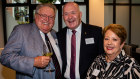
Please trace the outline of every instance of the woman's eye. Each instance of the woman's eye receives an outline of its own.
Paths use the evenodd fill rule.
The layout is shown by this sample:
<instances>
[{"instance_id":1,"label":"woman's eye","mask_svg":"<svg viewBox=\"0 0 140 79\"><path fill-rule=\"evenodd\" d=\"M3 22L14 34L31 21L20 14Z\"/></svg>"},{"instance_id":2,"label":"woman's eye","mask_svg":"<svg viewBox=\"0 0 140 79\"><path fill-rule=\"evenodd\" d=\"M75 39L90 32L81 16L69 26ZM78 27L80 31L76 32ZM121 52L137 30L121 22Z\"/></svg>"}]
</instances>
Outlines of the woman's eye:
<instances>
[{"instance_id":1,"label":"woman's eye","mask_svg":"<svg viewBox=\"0 0 140 79\"><path fill-rule=\"evenodd\" d=\"M104 38L104 40L108 40L108 38Z\"/></svg>"},{"instance_id":2,"label":"woman's eye","mask_svg":"<svg viewBox=\"0 0 140 79\"><path fill-rule=\"evenodd\" d=\"M117 39L112 39L115 41L117 41Z\"/></svg>"}]
</instances>

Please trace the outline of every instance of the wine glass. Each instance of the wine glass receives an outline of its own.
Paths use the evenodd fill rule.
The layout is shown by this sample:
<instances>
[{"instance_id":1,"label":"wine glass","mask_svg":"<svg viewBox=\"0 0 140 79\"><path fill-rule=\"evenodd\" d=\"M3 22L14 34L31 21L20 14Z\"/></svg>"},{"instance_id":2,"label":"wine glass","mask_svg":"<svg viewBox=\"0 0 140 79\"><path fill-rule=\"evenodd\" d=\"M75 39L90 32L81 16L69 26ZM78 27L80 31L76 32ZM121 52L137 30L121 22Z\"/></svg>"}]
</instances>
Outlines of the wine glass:
<instances>
[{"instance_id":1,"label":"wine glass","mask_svg":"<svg viewBox=\"0 0 140 79\"><path fill-rule=\"evenodd\" d=\"M43 46L43 56L47 56L51 57L53 54L53 50L51 46L52 45L50 45L50 49L48 46L48 49L44 43ZM44 72L49 72L52 77L51 72L53 72L55 71L55 68L52 68L53 63L52 63L51 59L49 63L47 66L44 70ZM49 45L50 43L49 41L48 43Z\"/></svg>"}]
</instances>

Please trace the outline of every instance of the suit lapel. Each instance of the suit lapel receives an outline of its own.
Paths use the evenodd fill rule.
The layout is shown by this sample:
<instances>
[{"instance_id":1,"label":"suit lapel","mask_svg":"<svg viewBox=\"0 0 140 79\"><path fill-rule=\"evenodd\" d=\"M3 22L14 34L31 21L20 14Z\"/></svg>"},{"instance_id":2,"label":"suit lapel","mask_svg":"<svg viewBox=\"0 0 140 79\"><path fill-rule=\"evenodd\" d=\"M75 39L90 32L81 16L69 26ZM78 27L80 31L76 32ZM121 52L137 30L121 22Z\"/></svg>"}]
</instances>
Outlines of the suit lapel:
<instances>
[{"instance_id":1,"label":"suit lapel","mask_svg":"<svg viewBox=\"0 0 140 79\"><path fill-rule=\"evenodd\" d=\"M60 49L61 47L61 54L63 62L62 66L63 70L62 68L62 74L63 76L66 69L67 62L65 61L67 61L66 48L66 36L67 32L67 28L68 27L64 28L63 32L61 32L60 37L62 37L58 39L62 41L59 42L60 45L61 43L60 47L61 45Z\"/></svg>"},{"instance_id":2,"label":"suit lapel","mask_svg":"<svg viewBox=\"0 0 140 79\"><path fill-rule=\"evenodd\" d=\"M42 55L43 45L44 43L39 31L38 27L34 24L33 23L33 28L31 29L31 33L33 37L32 41L33 40L34 40L33 43L34 41L34 46L35 46L37 50L35 51L38 51L40 55Z\"/></svg>"}]
</instances>

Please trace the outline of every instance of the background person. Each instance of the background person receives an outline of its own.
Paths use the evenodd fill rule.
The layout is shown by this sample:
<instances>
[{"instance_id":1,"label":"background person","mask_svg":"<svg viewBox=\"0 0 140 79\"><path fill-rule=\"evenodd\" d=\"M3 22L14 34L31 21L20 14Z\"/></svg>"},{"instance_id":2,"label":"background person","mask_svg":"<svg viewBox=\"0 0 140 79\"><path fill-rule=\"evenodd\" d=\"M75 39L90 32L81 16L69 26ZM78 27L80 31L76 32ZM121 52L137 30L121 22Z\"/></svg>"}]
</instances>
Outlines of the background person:
<instances>
[{"instance_id":1,"label":"background person","mask_svg":"<svg viewBox=\"0 0 140 79\"><path fill-rule=\"evenodd\" d=\"M105 53L101 55L97 56L97 57L93 63L92 64L88 71L87 75L87 79L140 79L140 65L133 59L135 58L132 58L125 54L125 51L123 50L122 49L124 45L127 35L125 28L121 25L117 24L111 24L107 26L106 26L103 31L104 41L104 47Z\"/></svg>"},{"instance_id":2,"label":"background person","mask_svg":"<svg viewBox=\"0 0 140 79\"><path fill-rule=\"evenodd\" d=\"M43 70L48 69L48 63L49 63L53 63L49 66L56 69L54 65L54 61L52 62L52 60L49 56L43 56L43 51L44 49L47 50L48 51L47 47L48 47L45 40L45 34L47 34L51 43L52 47L54 51L52 58L55 54L57 58L58 59L60 64L62 64L61 62L61 58L60 53L58 47L55 42L56 38L55 32L52 28L54 24L55 18L56 8L54 5L50 4L41 4L36 7L35 19L35 23L25 24L21 25L17 25L13 30L3 51L2 52L0 59L0 61L3 65L8 67L16 71L16 79L61 79L59 78L55 78L56 74L55 71L52 71L50 76L50 72L47 72ZM46 47L44 48L44 44ZM61 71L56 71L59 72Z\"/></svg>"},{"instance_id":3,"label":"background person","mask_svg":"<svg viewBox=\"0 0 140 79\"><path fill-rule=\"evenodd\" d=\"M87 24L83 23L81 20L82 14L79 8L78 4L77 4L73 2L69 2L65 4L63 8L63 18L67 27L58 32L58 43L60 47L62 60L63 64L62 69L62 76L63 74L64 78L73 79L82 79L86 77L87 71L96 56L103 52L102 28L100 27ZM76 41L74 42L73 43L70 39L74 37ZM76 31L75 35L71 32L75 30ZM74 51L75 53L71 52ZM74 46L73 44L74 43ZM74 49L76 50L73 50ZM74 63L76 64L73 64Z\"/></svg>"}]
</instances>

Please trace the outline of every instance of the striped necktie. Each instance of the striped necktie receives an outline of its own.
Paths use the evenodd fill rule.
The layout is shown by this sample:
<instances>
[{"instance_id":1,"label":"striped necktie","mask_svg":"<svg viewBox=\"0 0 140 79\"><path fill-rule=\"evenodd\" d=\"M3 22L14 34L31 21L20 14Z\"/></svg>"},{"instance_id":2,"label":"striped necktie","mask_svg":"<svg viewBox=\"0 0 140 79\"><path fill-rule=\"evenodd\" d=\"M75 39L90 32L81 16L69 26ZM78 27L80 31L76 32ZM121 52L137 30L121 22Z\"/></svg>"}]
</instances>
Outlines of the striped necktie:
<instances>
[{"instance_id":1,"label":"striped necktie","mask_svg":"<svg viewBox=\"0 0 140 79\"><path fill-rule=\"evenodd\" d=\"M62 77L60 69L59 63L53 49L48 37L46 33L45 35L46 44L47 44L49 50L51 51L51 49L53 53L52 58L55 68L55 79L62 79Z\"/></svg>"}]
</instances>

